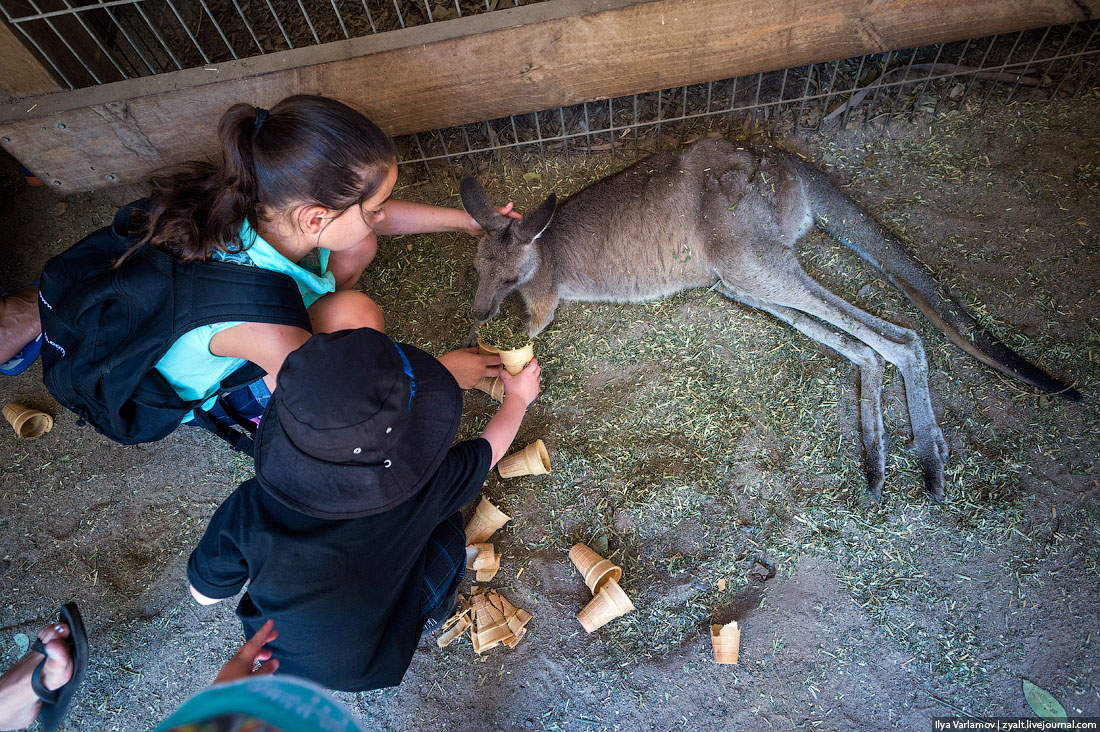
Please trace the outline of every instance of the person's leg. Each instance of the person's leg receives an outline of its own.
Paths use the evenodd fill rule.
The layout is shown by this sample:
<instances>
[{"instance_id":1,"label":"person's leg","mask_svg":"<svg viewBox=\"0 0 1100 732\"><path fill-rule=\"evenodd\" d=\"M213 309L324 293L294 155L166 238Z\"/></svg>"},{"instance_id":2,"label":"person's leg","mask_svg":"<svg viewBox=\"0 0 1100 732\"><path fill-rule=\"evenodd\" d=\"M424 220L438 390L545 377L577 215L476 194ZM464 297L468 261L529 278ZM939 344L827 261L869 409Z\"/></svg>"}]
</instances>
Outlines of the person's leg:
<instances>
[{"instance_id":1,"label":"person's leg","mask_svg":"<svg viewBox=\"0 0 1100 732\"><path fill-rule=\"evenodd\" d=\"M421 611L422 633L427 632L441 624L453 611L457 591L466 571L465 535L460 514L456 512L433 530L426 549L427 554L421 591Z\"/></svg>"},{"instance_id":2,"label":"person's leg","mask_svg":"<svg viewBox=\"0 0 1100 732\"><path fill-rule=\"evenodd\" d=\"M372 299L363 293L352 290L339 290L322 297L309 307L308 312L314 333L330 332L366 327L385 332L385 323L382 311Z\"/></svg>"},{"instance_id":3,"label":"person's leg","mask_svg":"<svg viewBox=\"0 0 1100 732\"><path fill-rule=\"evenodd\" d=\"M4 363L13 357L28 343L36 338L42 332L37 302L38 292L38 285L31 285L14 294L0 298L0 363Z\"/></svg>"},{"instance_id":4,"label":"person's leg","mask_svg":"<svg viewBox=\"0 0 1100 732\"><path fill-rule=\"evenodd\" d=\"M0 677L0 730L18 730L32 724L39 715L41 704L32 687L31 678L35 669L43 657L41 653L30 651ZM46 659L41 676L42 683L48 690L55 690L67 683L72 676L74 667L68 644L65 639L69 636L70 628L63 622L42 627L37 636L46 647Z\"/></svg>"}]
</instances>

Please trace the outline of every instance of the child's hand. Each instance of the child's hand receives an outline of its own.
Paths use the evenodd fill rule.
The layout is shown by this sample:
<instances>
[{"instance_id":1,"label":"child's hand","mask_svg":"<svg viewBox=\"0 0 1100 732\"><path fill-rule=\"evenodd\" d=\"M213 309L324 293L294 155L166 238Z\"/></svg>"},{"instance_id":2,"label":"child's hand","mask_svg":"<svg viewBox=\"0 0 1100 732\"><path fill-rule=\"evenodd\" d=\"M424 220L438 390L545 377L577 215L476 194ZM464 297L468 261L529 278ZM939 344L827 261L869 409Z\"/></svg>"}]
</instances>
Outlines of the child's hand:
<instances>
[{"instance_id":1,"label":"child's hand","mask_svg":"<svg viewBox=\"0 0 1100 732\"><path fill-rule=\"evenodd\" d=\"M521 373L513 376L505 370L501 371L500 375L504 383L505 391L505 396L514 395L523 399L526 408L540 394L541 378L541 368L536 358L532 360Z\"/></svg>"},{"instance_id":2,"label":"child's hand","mask_svg":"<svg viewBox=\"0 0 1100 732\"><path fill-rule=\"evenodd\" d=\"M464 230L464 231L472 236L480 237L486 233L483 229L471 216ZM496 209L499 214L517 220L522 219L522 215L513 210L513 203L509 202L503 206Z\"/></svg>"},{"instance_id":3,"label":"child's hand","mask_svg":"<svg viewBox=\"0 0 1100 732\"><path fill-rule=\"evenodd\" d=\"M490 378L498 375L502 372L501 361L498 354L481 355L477 347L458 349L442 355L438 359L452 375L462 389L471 389L483 378Z\"/></svg>"},{"instance_id":4,"label":"child's hand","mask_svg":"<svg viewBox=\"0 0 1100 732\"><path fill-rule=\"evenodd\" d=\"M271 674L279 667L279 661L273 658L270 650L263 649L263 645L277 638L278 633L274 628L274 620L268 620L249 640L245 642L237 652L221 669L213 683L227 682L243 678L252 675ZM258 662L260 666L255 667Z\"/></svg>"}]
</instances>

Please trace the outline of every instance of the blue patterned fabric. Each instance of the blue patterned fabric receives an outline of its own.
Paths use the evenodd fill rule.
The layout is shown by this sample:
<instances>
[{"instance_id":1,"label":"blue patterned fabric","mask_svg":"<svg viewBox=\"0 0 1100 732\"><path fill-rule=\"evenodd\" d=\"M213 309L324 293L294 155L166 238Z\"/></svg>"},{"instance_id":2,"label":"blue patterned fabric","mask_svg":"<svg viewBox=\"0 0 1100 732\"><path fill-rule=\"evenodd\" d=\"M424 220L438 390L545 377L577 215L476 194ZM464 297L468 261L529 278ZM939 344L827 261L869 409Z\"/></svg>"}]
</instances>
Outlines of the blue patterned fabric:
<instances>
[{"instance_id":1,"label":"blue patterned fabric","mask_svg":"<svg viewBox=\"0 0 1100 732\"><path fill-rule=\"evenodd\" d=\"M460 513L455 513L435 529L431 536L426 549L427 554L421 590L421 607L422 633L430 631L446 619L453 612L452 601L465 573L465 545L466 539Z\"/></svg>"}]
</instances>

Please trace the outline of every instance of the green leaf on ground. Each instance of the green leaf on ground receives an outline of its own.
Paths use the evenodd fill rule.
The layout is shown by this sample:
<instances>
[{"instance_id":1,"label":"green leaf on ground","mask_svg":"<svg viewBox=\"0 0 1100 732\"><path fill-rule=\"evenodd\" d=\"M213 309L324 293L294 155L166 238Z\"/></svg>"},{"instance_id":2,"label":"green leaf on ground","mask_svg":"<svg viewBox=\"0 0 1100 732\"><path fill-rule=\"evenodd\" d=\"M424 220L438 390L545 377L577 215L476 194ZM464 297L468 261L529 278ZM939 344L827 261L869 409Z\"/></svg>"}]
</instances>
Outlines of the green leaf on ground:
<instances>
[{"instance_id":1,"label":"green leaf on ground","mask_svg":"<svg viewBox=\"0 0 1100 732\"><path fill-rule=\"evenodd\" d=\"M1048 692L1029 681L1024 679L1022 683L1024 696L1032 710L1042 719L1050 721L1058 721L1067 719L1064 707Z\"/></svg>"},{"instance_id":2,"label":"green leaf on ground","mask_svg":"<svg viewBox=\"0 0 1100 732\"><path fill-rule=\"evenodd\" d=\"M523 174L524 181L529 182L541 180L541 174L534 172L527 172Z\"/></svg>"}]
</instances>

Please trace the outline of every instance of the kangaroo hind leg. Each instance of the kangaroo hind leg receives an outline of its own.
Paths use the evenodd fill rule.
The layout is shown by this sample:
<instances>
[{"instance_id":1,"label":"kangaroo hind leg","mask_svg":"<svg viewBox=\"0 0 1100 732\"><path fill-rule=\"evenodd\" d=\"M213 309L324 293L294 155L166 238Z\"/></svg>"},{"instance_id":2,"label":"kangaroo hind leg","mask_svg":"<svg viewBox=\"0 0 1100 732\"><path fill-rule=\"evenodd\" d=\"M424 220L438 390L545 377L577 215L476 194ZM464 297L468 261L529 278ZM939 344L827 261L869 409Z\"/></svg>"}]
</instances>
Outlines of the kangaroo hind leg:
<instances>
[{"instance_id":1,"label":"kangaroo hind leg","mask_svg":"<svg viewBox=\"0 0 1100 732\"><path fill-rule=\"evenodd\" d=\"M835 330L799 311L780 306L758 297L734 292L720 285L718 291L731 299L767 312L814 340L830 348L853 363L858 369L860 380L859 405L860 410L859 423L864 454L866 475L870 492L876 499L880 499L885 475L885 430L882 417L881 398L885 362L875 351L861 342Z\"/></svg>"},{"instance_id":2,"label":"kangaroo hind leg","mask_svg":"<svg viewBox=\"0 0 1100 732\"><path fill-rule=\"evenodd\" d=\"M903 378L908 412L914 440L913 447L921 463L925 486L935 501L942 502L944 498L944 465L948 456L948 447L933 411L929 383L929 370L926 353L917 333L874 316L852 305L825 288L803 272L797 287L788 287L782 304L809 314L860 340L898 368Z\"/></svg>"}]
</instances>

